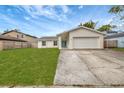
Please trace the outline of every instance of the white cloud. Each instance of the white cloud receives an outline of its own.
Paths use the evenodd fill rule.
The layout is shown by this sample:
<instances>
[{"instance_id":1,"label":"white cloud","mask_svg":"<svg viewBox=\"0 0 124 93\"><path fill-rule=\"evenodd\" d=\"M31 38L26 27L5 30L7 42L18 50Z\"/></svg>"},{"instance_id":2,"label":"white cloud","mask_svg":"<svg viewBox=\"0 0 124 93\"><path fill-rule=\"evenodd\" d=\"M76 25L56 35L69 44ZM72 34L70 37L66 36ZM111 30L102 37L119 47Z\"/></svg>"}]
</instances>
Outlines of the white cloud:
<instances>
[{"instance_id":1,"label":"white cloud","mask_svg":"<svg viewBox=\"0 0 124 93\"><path fill-rule=\"evenodd\" d=\"M115 25L118 27L112 29L112 30L119 31L124 31L124 21L122 20L120 20L120 16L113 16L113 17L105 21L109 23L107 24Z\"/></svg>"},{"instance_id":2,"label":"white cloud","mask_svg":"<svg viewBox=\"0 0 124 93\"><path fill-rule=\"evenodd\" d=\"M23 22L21 22L6 15L2 14L0 14L1 18L0 16L0 20L4 20L7 24L6 28L7 26L7 28L4 29L20 29L22 31L32 31L33 28L34 30L38 28L34 26L31 26L30 24ZM10 27L12 28L8 28L8 26Z\"/></svg>"},{"instance_id":3,"label":"white cloud","mask_svg":"<svg viewBox=\"0 0 124 93\"><path fill-rule=\"evenodd\" d=\"M104 18L100 20L99 18L98 22L99 20L103 23L101 24L111 24L111 23L113 19L113 17L109 18L110 19L106 18L108 19Z\"/></svg>"},{"instance_id":4,"label":"white cloud","mask_svg":"<svg viewBox=\"0 0 124 93\"><path fill-rule=\"evenodd\" d=\"M60 7L62 8L62 9L64 13L70 12L69 11L69 10L68 6L64 5Z\"/></svg>"},{"instance_id":5,"label":"white cloud","mask_svg":"<svg viewBox=\"0 0 124 93\"><path fill-rule=\"evenodd\" d=\"M6 20L4 21L10 24L14 24L13 25L17 26L17 22L16 22L12 19L7 16L8 15L0 14L1 18L1 20Z\"/></svg>"},{"instance_id":6,"label":"white cloud","mask_svg":"<svg viewBox=\"0 0 124 93\"><path fill-rule=\"evenodd\" d=\"M77 8L82 9L83 7L83 5L81 5Z\"/></svg>"},{"instance_id":7,"label":"white cloud","mask_svg":"<svg viewBox=\"0 0 124 93\"><path fill-rule=\"evenodd\" d=\"M30 18L26 16L23 18L28 21L29 19L30 21Z\"/></svg>"},{"instance_id":8,"label":"white cloud","mask_svg":"<svg viewBox=\"0 0 124 93\"><path fill-rule=\"evenodd\" d=\"M10 10L12 9L7 9L8 12L12 11Z\"/></svg>"},{"instance_id":9,"label":"white cloud","mask_svg":"<svg viewBox=\"0 0 124 93\"><path fill-rule=\"evenodd\" d=\"M39 16L43 16L53 20L62 21L68 21L67 14L69 11L69 10L68 6L33 6L29 5L27 6L19 6L19 8L17 5L17 9L18 8L21 10L23 9L24 10L33 18L39 18ZM60 7L61 9L61 13L58 13L58 10L55 8Z\"/></svg>"}]
</instances>

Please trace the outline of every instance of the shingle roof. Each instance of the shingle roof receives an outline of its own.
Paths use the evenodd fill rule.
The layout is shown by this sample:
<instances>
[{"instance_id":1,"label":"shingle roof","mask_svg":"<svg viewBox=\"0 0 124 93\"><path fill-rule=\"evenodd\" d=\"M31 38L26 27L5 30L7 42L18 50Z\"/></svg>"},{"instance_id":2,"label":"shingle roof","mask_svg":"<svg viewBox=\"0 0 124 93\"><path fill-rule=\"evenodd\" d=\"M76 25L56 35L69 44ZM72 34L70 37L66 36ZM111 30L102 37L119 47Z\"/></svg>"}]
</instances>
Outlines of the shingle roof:
<instances>
[{"instance_id":1,"label":"shingle roof","mask_svg":"<svg viewBox=\"0 0 124 93\"><path fill-rule=\"evenodd\" d=\"M27 34L26 34L22 32L18 31L16 29L14 30L8 31L3 33L2 35L12 32L15 32L23 34L27 36L34 37L32 38L37 38L37 37Z\"/></svg>"},{"instance_id":2,"label":"shingle roof","mask_svg":"<svg viewBox=\"0 0 124 93\"><path fill-rule=\"evenodd\" d=\"M122 33L119 33L111 35L105 37L105 39L115 38L120 37L124 37L124 32L120 32Z\"/></svg>"},{"instance_id":3,"label":"shingle roof","mask_svg":"<svg viewBox=\"0 0 124 93\"><path fill-rule=\"evenodd\" d=\"M0 40L4 40L15 41L26 42L28 42L17 38L8 36L0 35Z\"/></svg>"},{"instance_id":4,"label":"shingle roof","mask_svg":"<svg viewBox=\"0 0 124 93\"><path fill-rule=\"evenodd\" d=\"M38 40L57 40L57 37L55 36L44 36L46 37L42 37Z\"/></svg>"},{"instance_id":5,"label":"shingle roof","mask_svg":"<svg viewBox=\"0 0 124 93\"><path fill-rule=\"evenodd\" d=\"M113 33L119 33L116 31L111 30L107 31L100 31L102 32Z\"/></svg>"},{"instance_id":6,"label":"shingle roof","mask_svg":"<svg viewBox=\"0 0 124 93\"><path fill-rule=\"evenodd\" d=\"M107 33L119 33L116 31L107 31Z\"/></svg>"}]
</instances>

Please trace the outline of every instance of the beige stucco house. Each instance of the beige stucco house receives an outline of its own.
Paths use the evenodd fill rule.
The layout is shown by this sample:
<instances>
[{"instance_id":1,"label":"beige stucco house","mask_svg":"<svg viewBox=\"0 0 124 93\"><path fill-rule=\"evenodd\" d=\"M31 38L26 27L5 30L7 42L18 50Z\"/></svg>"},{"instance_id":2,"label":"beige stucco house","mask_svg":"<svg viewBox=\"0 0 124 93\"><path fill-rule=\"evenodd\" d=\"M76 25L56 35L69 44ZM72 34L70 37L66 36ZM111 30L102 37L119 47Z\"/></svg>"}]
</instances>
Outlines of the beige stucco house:
<instances>
[{"instance_id":1,"label":"beige stucco house","mask_svg":"<svg viewBox=\"0 0 124 93\"><path fill-rule=\"evenodd\" d=\"M15 29L15 30L8 31L3 33L2 35L7 36L14 37L19 39L24 40L30 43L31 47L36 48L37 46L37 37L27 34L21 32Z\"/></svg>"},{"instance_id":2,"label":"beige stucco house","mask_svg":"<svg viewBox=\"0 0 124 93\"><path fill-rule=\"evenodd\" d=\"M49 37L45 37L41 38L38 42L38 48L49 48L58 47L60 49L103 49L104 47L104 34L97 31L93 29L88 28L81 25L82 26L79 26L75 28L64 32L57 35L58 36L53 38ZM54 45L54 41L55 42L57 43L55 47Z\"/></svg>"},{"instance_id":3,"label":"beige stucco house","mask_svg":"<svg viewBox=\"0 0 124 93\"><path fill-rule=\"evenodd\" d=\"M45 36L47 37L43 37L38 40L38 48L57 48L58 46L58 38L55 36Z\"/></svg>"},{"instance_id":4,"label":"beige stucco house","mask_svg":"<svg viewBox=\"0 0 124 93\"><path fill-rule=\"evenodd\" d=\"M58 39L58 45L59 49L67 48L68 49L103 49L104 47L104 34L97 31L93 29L88 28L83 26L78 26L78 27L64 32L57 35Z\"/></svg>"}]
</instances>

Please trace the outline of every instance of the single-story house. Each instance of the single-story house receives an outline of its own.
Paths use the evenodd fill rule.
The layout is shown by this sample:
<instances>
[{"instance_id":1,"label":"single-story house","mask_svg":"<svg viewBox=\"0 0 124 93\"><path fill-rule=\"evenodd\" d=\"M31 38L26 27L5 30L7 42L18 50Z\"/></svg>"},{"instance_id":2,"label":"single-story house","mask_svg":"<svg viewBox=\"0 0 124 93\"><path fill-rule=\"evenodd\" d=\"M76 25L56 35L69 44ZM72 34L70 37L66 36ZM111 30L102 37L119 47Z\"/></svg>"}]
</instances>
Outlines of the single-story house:
<instances>
[{"instance_id":1,"label":"single-story house","mask_svg":"<svg viewBox=\"0 0 124 93\"><path fill-rule=\"evenodd\" d=\"M23 40L13 37L8 36L0 35L0 50L10 49L17 48L25 48L30 47L27 45L29 45L27 41Z\"/></svg>"},{"instance_id":2,"label":"single-story house","mask_svg":"<svg viewBox=\"0 0 124 93\"><path fill-rule=\"evenodd\" d=\"M38 44L38 48L57 48L58 46L58 40L56 36L48 36L40 38L39 37Z\"/></svg>"},{"instance_id":3,"label":"single-story house","mask_svg":"<svg viewBox=\"0 0 124 93\"><path fill-rule=\"evenodd\" d=\"M124 47L124 32L121 32L119 33L107 36L105 38L106 41L111 41L116 40L117 42L117 47L122 48Z\"/></svg>"},{"instance_id":4,"label":"single-story house","mask_svg":"<svg viewBox=\"0 0 124 93\"><path fill-rule=\"evenodd\" d=\"M104 34L93 29L88 28L81 25L75 28L64 32L57 35L58 36L53 38L49 37L45 37L41 38L38 42L38 47L41 48L54 47L52 46L57 47L60 49L103 49L104 47ZM53 45L56 44L56 46Z\"/></svg>"},{"instance_id":5,"label":"single-story house","mask_svg":"<svg viewBox=\"0 0 124 93\"><path fill-rule=\"evenodd\" d=\"M67 31L59 34L57 35L58 37L58 45L59 49L65 48L70 49L103 49L104 47L104 34L93 29L88 28L81 25L79 26L78 27Z\"/></svg>"}]
</instances>

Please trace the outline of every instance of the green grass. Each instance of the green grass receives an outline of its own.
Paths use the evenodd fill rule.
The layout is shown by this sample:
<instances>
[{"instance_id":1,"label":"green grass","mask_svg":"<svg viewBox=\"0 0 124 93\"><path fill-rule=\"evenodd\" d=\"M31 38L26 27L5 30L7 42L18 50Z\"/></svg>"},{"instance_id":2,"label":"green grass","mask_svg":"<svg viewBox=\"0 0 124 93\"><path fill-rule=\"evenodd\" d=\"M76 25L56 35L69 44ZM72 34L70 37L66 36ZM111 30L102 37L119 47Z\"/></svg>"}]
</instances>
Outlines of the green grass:
<instances>
[{"instance_id":1,"label":"green grass","mask_svg":"<svg viewBox=\"0 0 124 93\"><path fill-rule=\"evenodd\" d=\"M124 48L111 48L116 51L120 51L124 52Z\"/></svg>"},{"instance_id":2,"label":"green grass","mask_svg":"<svg viewBox=\"0 0 124 93\"><path fill-rule=\"evenodd\" d=\"M55 73L56 69L57 63L59 52L59 50L57 49L52 48L50 49L34 49L28 48L30 49L16 49L12 50L0 51L0 86L23 86L40 85L52 85L53 83Z\"/></svg>"}]
</instances>

